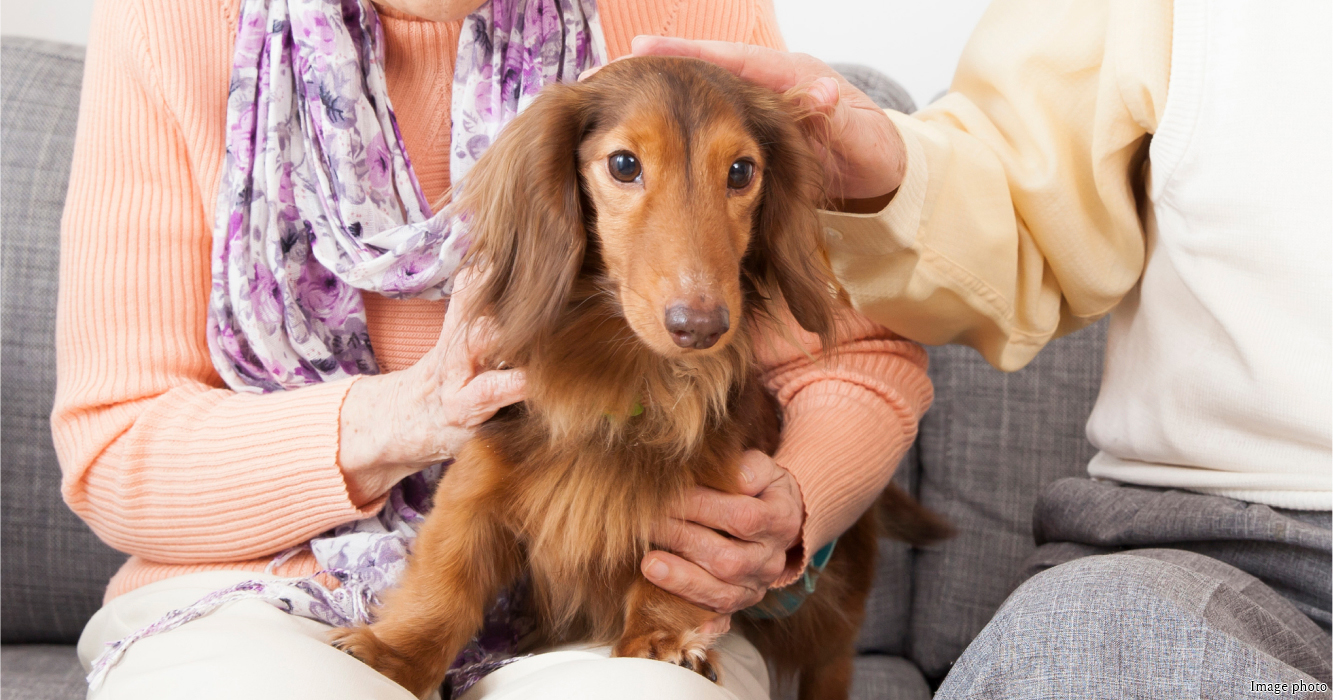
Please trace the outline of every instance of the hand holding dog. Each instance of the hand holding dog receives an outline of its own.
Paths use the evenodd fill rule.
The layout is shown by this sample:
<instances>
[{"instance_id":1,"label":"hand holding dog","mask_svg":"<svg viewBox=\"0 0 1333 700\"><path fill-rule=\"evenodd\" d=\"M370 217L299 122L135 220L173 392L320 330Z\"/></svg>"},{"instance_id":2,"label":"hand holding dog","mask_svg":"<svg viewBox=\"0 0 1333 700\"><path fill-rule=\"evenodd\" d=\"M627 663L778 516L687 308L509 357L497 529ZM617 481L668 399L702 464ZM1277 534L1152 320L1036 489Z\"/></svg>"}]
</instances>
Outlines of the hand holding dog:
<instances>
[{"instance_id":1,"label":"hand holding dog","mask_svg":"<svg viewBox=\"0 0 1333 700\"><path fill-rule=\"evenodd\" d=\"M441 332L435 346L410 368L398 372L362 377L349 389L341 414L339 462L353 503L363 504L381 495L400 480L425 467L456 455L477 428L503 407L524 400L526 393L525 375L521 369L484 371L478 363L488 345L489 325L463 326L472 271L465 270L457 278Z\"/></svg>"},{"instance_id":2,"label":"hand holding dog","mask_svg":"<svg viewBox=\"0 0 1333 700\"><path fill-rule=\"evenodd\" d=\"M828 149L820 149L829 193L847 211L878 211L887 203L903 179L906 161L905 148L896 128L884 112L871 99L822 61L809 55L779 51L754 45L716 41L703 41L640 35L632 41L632 56L677 56L697 58L717 64L742 78L779 92L804 87L815 109L829 117L830 125Z\"/></svg>"},{"instance_id":3,"label":"hand holding dog","mask_svg":"<svg viewBox=\"0 0 1333 700\"><path fill-rule=\"evenodd\" d=\"M699 487L690 492L672 516L659 523L654 540L668 551L651 551L642 561L641 570L648 579L660 587L706 609L714 610L724 616L758 603L788 567L800 564L789 561L789 552L799 541L804 513L799 487L792 475L762 452L749 451L741 458L741 494L731 494ZM725 616L718 621L719 632L728 628Z\"/></svg>"}]
</instances>

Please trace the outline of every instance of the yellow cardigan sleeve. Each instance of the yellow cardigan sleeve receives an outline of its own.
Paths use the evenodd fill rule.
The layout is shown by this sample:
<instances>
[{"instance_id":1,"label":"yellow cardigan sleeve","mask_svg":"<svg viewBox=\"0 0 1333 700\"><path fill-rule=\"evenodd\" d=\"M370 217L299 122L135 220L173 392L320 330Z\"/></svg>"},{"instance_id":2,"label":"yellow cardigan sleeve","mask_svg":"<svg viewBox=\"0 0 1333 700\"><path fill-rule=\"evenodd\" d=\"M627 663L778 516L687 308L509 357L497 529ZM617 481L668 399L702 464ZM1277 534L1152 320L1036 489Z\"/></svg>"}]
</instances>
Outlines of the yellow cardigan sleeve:
<instances>
[{"instance_id":1,"label":"yellow cardigan sleeve","mask_svg":"<svg viewBox=\"0 0 1333 700\"><path fill-rule=\"evenodd\" d=\"M906 178L887 208L875 215L822 212L833 269L858 311L898 333L927 344L961 343L975 347L998 369L1021 369L1050 339L1085 326L1111 310L1139 279L1145 259L1145 237L1140 215L1147 143L1165 107L1170 64L1171 0L999 0L987 11L966 47L948 95L912 116L889 112L907 147Z\"/></svg>"}]
</instances>

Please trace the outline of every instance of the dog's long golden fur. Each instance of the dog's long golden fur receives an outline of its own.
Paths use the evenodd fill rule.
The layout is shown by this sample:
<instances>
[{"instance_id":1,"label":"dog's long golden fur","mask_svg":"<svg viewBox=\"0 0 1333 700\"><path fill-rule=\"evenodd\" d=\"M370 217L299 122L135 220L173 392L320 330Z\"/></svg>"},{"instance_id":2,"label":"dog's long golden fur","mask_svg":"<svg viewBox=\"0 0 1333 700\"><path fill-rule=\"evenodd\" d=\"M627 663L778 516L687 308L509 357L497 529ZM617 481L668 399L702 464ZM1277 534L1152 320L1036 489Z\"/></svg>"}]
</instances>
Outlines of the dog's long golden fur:
<instances>
[{"instance_id":1,"label":"dog's long golden fur","mask_svg":"<svg viewBox=\"0 0 1333 700\"><path fill-rule=\"evenodd\" d=\"M673 661L715 678L708 638L697 630L714 615L652 585L638 571L654 525L692 486L735 492L739 458L746 449L775 450L780 411L758 381L752 346L756 332L784 302L799 324L832 348L838 304L823 257L816 209L821 200L820 172L789 102L703 62L680 59L634 59L613 63L582 84L549 87L492 145L465 183L461 204L473 221L470 261L485 271L477 283L475 313L499 320L492 359L527 368L529 399L485 424L443 478L401 585L388 596L374 625L344 632L337 643L420 696L439 684L455 655L480 627L485 610L501 588L526 571L532 582L543 644L585 639L614 645L615 654ZM803 698L845 697L854 642L874 566L875 528L873 512L843 537L812 598L792 618L744 622L746 634L783 670L800 673ZM893 511L916 540L941 534L938 523L908 499ZM711 335L665 328L672 308L708 314Z\"/></svg>"}]
</instances>

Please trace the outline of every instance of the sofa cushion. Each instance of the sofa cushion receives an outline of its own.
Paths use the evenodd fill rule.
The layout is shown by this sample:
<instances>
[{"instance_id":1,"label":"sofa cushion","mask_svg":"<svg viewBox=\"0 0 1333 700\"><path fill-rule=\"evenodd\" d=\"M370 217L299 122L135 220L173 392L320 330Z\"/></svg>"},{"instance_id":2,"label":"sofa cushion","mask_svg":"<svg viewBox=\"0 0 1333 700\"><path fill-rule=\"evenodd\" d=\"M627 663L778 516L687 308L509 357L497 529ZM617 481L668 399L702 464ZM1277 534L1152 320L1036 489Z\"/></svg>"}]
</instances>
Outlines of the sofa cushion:
<instances>
[{"instance_id":1,"label":"sofa cushion","mask_svg":"<svg viewBox=\"0 0 1333 700\"><path fill-rule=\"evenodd\" d=\"M883 538L880 543L875 586L867 600L865 618L857 645L858 651L901 656L905 652L911 601L911 548L903 543ZM906 90L894 80L872 68L854 64L832 64L833 68L882 107L908 113L915 111L915 105ZM918 464L915 446L904 458L895 475L895 482L913 494Z\"/></svg>"},{"instance_id":2,"label":"sofa cushion","mask_svg":"<svg viewBox=\"0 0 1333 700\"><path fill-rule=\"evenodd\" d=\"M87 695L87 686L82 668L78 660L75 647L71 645L6 645L0 648L0 700L80 700Z\"/></svg>"},{"instance_id":3,"label":"sofa cushion","mask_svg":"<svg viewBox=\"0 0 1333 700\"><path fill-rule=\"evenodd\" d=\"M1026 369L1008 375L992 368L972 349L957 347L930 348L931 374L936 393L935 402L923 421L917 447L920 455L918 495L923 504L948 518L959 529L957 538L915 553L909 655L932 680L941 678L1016 585L1021 565L1034 548L1031 521L1034 503L1043 486L1063 477L1086 475L1086 465L1096 450L1086 440L1084 426L1099 388L1106 326L1104 322L1051 343Z\"/></svg>"},{"instance_id":4,"label":"sofa cushion","mask_svg":"<svg viewBox=\"0 0 1333 700\"><path fill-rule=\"evenodd\" d=\"M921 673L913 663L901 657L877 655L865 655L855 658L853 682L849 700L930 700L932 693Z\"/></svg>"},{"instance_id":5,"label":"sofa cushion","mask_svg":"<svg viewBox=\"0 0 1333 700\"><path fill-rule=\"evenodd\" d=\"M915 103L906 89L888 76L869 66L846 63L836 63L829 65L849 82L870 97L879 107L909 114L916 111Z\"/></svg>"},{"instance_id":6,"label":"sofa cushion","mask_svg":"<svg viewBox=\"0 0 1333 700\"><path fill-rule=\"evenodd\" d=\"M3 561L0 577L0 625L3 641L72 643L100 603L107 581L126 557L102 544L64 504L59 493L60 471L54 454L49 419L55 387L54 330L59 248L59 227L71 160L82 77L83 49L14 37L1 38L3 102L0 106L3 191L0 195L0 226L3 230L3 329L0 333L0 393L3 439L0 443Z\"/></svg>"},{"instance_id":7,"label":"sofa cushion","mask_svg":"<svg viewBox=\"0 0 1333 700\"><path fill-rule=\"evenodd\" d=\"M874 585L866 601L865 615L857 645L857 652L895 656L905 656L910 621L912 576L911 569L913 549L905 543L887 538L880 538ZM916 476L919 468L917 450L915 444L904 457L895 473L893 482L909 493L915 493Z\"/></svg>"}]
</instances>

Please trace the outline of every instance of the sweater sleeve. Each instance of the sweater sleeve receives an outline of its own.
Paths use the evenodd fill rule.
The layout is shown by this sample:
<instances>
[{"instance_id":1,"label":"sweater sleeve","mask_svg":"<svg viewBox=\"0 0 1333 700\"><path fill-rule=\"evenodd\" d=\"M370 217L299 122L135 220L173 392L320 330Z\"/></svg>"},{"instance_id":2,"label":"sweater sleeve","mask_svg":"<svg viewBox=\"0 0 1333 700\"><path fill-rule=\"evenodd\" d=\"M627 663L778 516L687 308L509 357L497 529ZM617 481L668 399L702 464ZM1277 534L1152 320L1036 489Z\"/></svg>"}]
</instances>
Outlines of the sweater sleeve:
<instances>
[{"instance_id":1,"label":"sweater sleeve","mask_svg":"<svg viewBox=\"0 0 1333 700\"><path fill-rule=\"evenodd\" d=\"M833 269L859 311L907 337L929 344L962 343L975 347L994 365L1007 371L1021 368L1052 338L1082 327L1110 311L1140 278L1145 258L1145 234L1139 211L1146 147L1165 106L1170 63L1171 0L998 0L987 10L964 51L948 95L912 116L889 112L906 145L906 178L886 209L871 216L824 212Z\"/></svg>"},{"instance_id":2,"label":"sweater sleeve","mask_svg":"<svg viewBox=\"0 0 1333 700\"><path fill-rule=\"evenodd\" d=\"M778 25L775 8L771 0L757 0L756 5L757 12L748 43L783 51L788 50Z\"/></svg>"},{"instance_id":3,"label":"sweater sleeve","mask_svg":"<svg viewBox=\"0 0 1333 700\"><path fill-rule=\"evenodd\" d=\"M162 96L140 6L124 0L98 2L87 55L77 139L63 222L56 344L58 381L52 424L66 501L110 546L163 563L220 562L260 557L299 543L335 525L370 515L381 503L352 504L337 459L340 408L351 381L268 395L241 395L226 389L211 365L205 335L210 266L212 202L203 201L181 129Z\"/></svg>"},{"instance_id":4,"label":"sweater sleeve","mask_svg":"<svg viewBox=\"0 0 1333 700\"><path fill-rule=\"evenodd\" d=\"M801 557L789 557L791 564L774 586L786 586L802 572L812 555L851 526L869 508L888 483L902 457L915 439L918 423L934 396L926 371L927 360L924 349L853 312L841 314L837 328L839 344L834 353L821 352L818 337L800 328L787 313L776 327L767 327L757 340L756 349L766 387L776 395L784 414L783 434L774 460L792 474L799 485L805 509Z\"/></svg>"}]
</instances>

